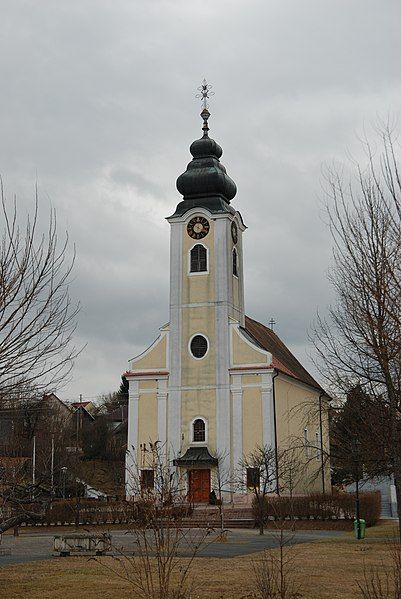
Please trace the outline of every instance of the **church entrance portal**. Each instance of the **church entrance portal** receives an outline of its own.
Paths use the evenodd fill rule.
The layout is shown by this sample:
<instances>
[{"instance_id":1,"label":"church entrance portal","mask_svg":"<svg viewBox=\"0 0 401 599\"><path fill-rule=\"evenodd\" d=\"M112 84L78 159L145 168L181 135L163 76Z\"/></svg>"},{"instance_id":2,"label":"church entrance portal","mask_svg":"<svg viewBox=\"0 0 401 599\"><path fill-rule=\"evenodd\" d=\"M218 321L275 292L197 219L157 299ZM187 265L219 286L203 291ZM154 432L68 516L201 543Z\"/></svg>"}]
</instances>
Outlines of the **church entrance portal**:
<instances>
[{"instance_id":1,"label":"church entrance portal","mask_svg":"<svg viewBox=\"0 0 401 599\"><path fill-rule=\"evenodd\" d=\"M189 484L189 501L196 503L209 503L210 487L210 469L192 469L188 470Z\"/></svg>"}]
</instances>

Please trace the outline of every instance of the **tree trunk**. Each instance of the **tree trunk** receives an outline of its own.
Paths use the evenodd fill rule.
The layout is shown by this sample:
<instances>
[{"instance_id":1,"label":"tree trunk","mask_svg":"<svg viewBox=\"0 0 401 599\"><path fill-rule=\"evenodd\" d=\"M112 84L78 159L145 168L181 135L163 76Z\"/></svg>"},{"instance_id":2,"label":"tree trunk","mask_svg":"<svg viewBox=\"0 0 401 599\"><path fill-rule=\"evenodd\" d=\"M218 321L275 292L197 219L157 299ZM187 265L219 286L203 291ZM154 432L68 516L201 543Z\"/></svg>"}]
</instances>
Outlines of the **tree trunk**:
<instances>
[{"instance_id":1,"label":"tree trunk","mask_svg":"<svg viewBox=\"0 0 401 599\"><path fill-rule=\"evenodd\" d=\"M401 546L401 479L396 475L394 476L395 484L396 495L397 505L397 514L399 522L398 523L398 530L399 542Z\"/></svg>"},{"instance_id":2,"label":"tree trunk","mask_svg":"<svg viewBox=\"0 0 401 599\"><path fill-rule=\"evenodd\" d=\"M259 497L259 535L264 535L264 505L263 496L261 502Z\"/></svg>"},{"instance_id":3,"label":"tree trunk","mask_svg":"<svg viewBox=\"0 0 401 599\"><path fill-rule=\"evenodd\" d=\"M390 426L390 433L391 447L393 455L392 458L393 472L395 484L397 504L398 524L398 530L399 542L401 545L401 452L401 445L399 437L401 431L399 429L399 411L398 394L396 390L389 386L392 382L388 373L388 381L387 386L392 390L389 394L390 404L390 415L391 419Z\"/></svg>"},{"instance_id":4,"label":"tree trunk","mask_svg":"<svg viewBox=\"0 0 401 599\"><path fill-rule=\"evenodd\" d=\"M401 546L401 467L400 458L398 457L395 459L394 476L396 495L397 504L398 526L399 542Z\"/></svg>"}]
</instances>

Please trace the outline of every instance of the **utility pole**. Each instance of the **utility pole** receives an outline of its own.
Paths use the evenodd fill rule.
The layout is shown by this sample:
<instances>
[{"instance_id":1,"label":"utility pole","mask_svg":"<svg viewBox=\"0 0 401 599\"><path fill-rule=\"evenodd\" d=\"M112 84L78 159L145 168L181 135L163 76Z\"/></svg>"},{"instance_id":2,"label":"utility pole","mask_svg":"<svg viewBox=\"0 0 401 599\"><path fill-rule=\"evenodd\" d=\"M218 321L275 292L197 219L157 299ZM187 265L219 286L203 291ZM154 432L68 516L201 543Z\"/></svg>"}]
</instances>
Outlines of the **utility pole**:
<instances>
[{"instance_id":1,"label":"utility pole","mask_svg":"<svg viewBox=\"0 0 401 599\"><path fill-rule=\"evenodd\" d=\"M66 497L66 477L67 467L63 466L64 467L61 467L62 478L63 488L63 499L67 498Z\"/></svg>"},{"instance_id":2,"label":"utility pole","mask_svg":"<svg viewBox=\"0 0 401 599\"><path fill-rule=\"evenodd\" d=\"M33 436L33 443L32 462L32 485L35 486L36 480L36 436Z\"/></svg>"},{"instance_id":3,"label":"utility pole","mask_svg":"<svg viewBox=\"0 0 401 599\"><path fill-rule=\"evenodd\" d=\"M80 394L79 397L80 406L79 413L79 429L80 439L82 440L82 402L82 394Z\"/></svg>"}]
</instances>

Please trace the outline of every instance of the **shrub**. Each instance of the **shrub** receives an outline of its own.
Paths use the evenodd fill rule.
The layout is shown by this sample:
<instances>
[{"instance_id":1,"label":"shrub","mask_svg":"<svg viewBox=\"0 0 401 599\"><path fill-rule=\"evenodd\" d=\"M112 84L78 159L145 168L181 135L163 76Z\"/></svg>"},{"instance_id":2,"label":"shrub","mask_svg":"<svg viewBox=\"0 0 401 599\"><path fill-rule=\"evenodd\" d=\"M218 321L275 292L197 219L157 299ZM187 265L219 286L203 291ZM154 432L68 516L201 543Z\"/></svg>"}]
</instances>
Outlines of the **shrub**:
<instances>
[{"instance_id":1,"label":"shrub","mask_svg":"<svg viewBox=\"0 0 401 599\"><path fill-rule=\"evenodd\" d=\"M287 496L280 497L272 496L265 496L262 508L262 515L264 522L270 519L278 520L291 519L300 519L304 520L313 519L324 520L341 519L355 519L356 493L342 493L340 494L313 494L306 496L295 496L291 498ZM372 526L380 519L381 504L380 491L359 493L360 501L360 517L366 520L366 526ZM259 524L260 510L256 496L251 503L256 524Z\"/></svg>"}]
</instances>

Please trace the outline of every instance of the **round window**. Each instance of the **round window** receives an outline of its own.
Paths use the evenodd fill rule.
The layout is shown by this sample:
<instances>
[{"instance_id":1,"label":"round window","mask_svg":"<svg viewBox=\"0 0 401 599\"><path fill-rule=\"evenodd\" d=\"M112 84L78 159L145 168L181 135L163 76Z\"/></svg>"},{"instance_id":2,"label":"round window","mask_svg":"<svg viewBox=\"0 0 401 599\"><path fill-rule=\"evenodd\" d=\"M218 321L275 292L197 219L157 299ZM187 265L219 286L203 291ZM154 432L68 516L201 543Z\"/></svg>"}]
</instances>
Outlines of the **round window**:
<instances>
[{"instance_id":1,"label":"round window","mask_svg":"<svg viewBox=\"0 0 401 599\"><path fill-rule=\"evenodd\" d=\"M192 339L190 344L190 348L192 355L196 358L200 358L204 357L207 352L208 348L208 343L206 338L201 335L195 335Z\"/></svg>"}]
</instances>

